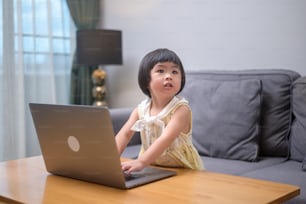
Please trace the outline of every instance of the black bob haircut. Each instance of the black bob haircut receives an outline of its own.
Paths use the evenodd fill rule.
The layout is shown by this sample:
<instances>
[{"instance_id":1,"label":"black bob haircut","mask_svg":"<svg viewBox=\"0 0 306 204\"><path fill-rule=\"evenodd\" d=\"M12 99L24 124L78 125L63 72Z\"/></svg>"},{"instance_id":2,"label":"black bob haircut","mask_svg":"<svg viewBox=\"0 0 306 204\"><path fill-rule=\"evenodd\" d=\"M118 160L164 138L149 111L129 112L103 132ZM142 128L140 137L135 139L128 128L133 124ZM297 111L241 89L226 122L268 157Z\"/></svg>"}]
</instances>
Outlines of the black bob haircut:
<instances>
[{"instance_id":1,"label":"black bob haircut","mask_svg":"<svg viewBox=\"0 0 306 204\"><path fill-rule=\"evenodd\" d=\"M157 49L152 51L145 55L141 62L139 67L138 78L138 82L139 86L144 94L150 97L151 97L151 95L148 87L151 80L150 72L157 63L164 62L171 62L177 65L178 65L179 68L181 72L181 87L177 94L176 95L180 93L183 89L185 84L185 73L184 68L180 59L175 52L165 48L160 48L162 49Z\"/></svg>"}]
</instances>

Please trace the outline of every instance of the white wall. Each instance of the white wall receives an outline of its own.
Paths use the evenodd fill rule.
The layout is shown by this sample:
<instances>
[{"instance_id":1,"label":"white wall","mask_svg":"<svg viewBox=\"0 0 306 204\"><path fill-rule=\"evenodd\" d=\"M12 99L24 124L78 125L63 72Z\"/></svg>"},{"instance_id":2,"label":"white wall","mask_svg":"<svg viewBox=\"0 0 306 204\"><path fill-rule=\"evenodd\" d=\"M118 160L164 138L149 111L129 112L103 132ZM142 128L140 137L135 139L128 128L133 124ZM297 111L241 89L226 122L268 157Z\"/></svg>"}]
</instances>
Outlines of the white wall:
<instances>
[{"instance_id":1,"label":"white wall","mask_svg":"<svg viewBox=\"0 0 306 204\"><path fill-rule=\"evenodd\" d=\"M104 0L101 7L102 15L102 27L108 29L120 29L123 33L123 56L124 64L120 66L112 66L106 67L108 78L107 84L109 93L108 98L110 107L127 107L137 105L144 97L138 87L137 80L138 65L142 57L151 50L162 47L166 47L175 51L180 57L186 70L210 69L238 70L236 69L288 68L306 75L306 0L127 0Z\"/></svg>"}]
</instances>

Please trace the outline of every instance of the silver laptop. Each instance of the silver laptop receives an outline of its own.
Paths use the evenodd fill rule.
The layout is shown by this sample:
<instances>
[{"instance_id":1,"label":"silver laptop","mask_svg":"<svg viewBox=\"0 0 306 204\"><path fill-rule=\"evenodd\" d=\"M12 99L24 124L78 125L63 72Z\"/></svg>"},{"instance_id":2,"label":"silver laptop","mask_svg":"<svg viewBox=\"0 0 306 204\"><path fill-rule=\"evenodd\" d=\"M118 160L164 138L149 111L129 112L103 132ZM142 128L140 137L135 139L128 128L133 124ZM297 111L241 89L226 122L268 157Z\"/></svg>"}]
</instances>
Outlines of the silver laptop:
<instances>
[{"instance_id":1,"label":"silver laptop","mask_svg":"<svg viewBox=\"0 0 306 204\"><path fill-rule=\"evenodd\" d=\"M53 174L114 187L124 189L128 189L175 175L175 171L152 167L147 167L142 171L126 175L122 172L120 158L116 146L114 133L109 110L105 108L90 106L68 105L58 105L30 103L29 105L44 160L47 171Z\"/></svg>"}]
</instances>

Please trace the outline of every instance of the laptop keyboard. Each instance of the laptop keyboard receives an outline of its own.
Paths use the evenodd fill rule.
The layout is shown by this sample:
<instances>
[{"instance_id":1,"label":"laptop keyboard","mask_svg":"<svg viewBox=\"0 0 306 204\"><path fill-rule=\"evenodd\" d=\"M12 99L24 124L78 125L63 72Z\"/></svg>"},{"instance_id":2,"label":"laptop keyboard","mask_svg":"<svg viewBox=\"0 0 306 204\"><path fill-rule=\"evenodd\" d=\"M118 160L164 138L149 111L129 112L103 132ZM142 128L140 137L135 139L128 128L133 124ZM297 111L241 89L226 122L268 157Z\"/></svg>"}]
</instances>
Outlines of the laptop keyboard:
<instances>
[{"instance_id":1,"label":"laptop keyboard","mask_svg":"<svg viewBox=\"0 0 306 204\"><path fill-rule=\"evenodd\" d=\"M143 173L138 173L140 172L136 173L138 172L134 173L131 173L129 174L125 172L123 172L126 182L127 181L143 177L146 175Z\"/></svg>"}]
</instances>

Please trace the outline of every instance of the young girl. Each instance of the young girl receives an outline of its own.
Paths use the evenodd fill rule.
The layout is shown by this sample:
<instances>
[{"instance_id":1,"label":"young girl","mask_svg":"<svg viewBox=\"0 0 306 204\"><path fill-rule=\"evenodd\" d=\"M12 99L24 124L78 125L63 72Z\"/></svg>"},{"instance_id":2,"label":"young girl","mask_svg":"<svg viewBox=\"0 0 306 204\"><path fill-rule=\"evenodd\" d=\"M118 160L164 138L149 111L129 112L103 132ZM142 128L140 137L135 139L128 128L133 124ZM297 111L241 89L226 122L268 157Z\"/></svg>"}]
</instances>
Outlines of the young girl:
<instances>
[{"instance_id":1,"label":"young girl","mask_svg":"<svg viewBox=\"0 0 306 204\"><path fill-rule=\"evenodd\" d=\"M180 59L173 51L166 49L158 49L149 53L142 59L139 70L138 79L139 85L144 94L149 98L140 103L131 114L128 120L116 136L117 147L120 154L122 153L133 135L135 131L140 131L142 144L140 153L136 160L127 161L122 163L122 170L128 173L135 171L139 171L150 164L168 167L180 167L200 170L204 169L202 162L197 151L192 144L192 117L191 110L186 100L178 96L185 84L185 74L183 66Z\"/></svg>"}]
</instances>

